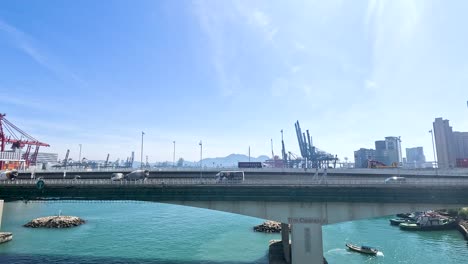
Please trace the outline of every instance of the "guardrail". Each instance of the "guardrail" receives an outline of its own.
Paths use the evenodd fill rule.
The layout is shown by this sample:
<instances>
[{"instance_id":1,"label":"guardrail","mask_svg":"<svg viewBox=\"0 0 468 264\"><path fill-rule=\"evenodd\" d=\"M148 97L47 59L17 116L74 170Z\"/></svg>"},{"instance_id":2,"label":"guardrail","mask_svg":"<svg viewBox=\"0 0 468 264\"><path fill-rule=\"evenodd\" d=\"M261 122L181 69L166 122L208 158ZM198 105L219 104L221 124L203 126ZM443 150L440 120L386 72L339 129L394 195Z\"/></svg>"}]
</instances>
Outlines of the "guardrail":
<instances>
[{"instance_id":1,"label":"guardrail","mask_svg":"<svg viewBox=\"0 0 468 264\"><path fill-rule=\"evenodd\" d=\"M412 175L416 176L420 175L429 176L468 176L468 169L461 168L447 169L413 169L391 168L374 169L360 168L338 168L334 169L327 169L327 173L340 174L347 174L378 175ZM321 174L324 173L325 169L320 169L288 168L247 168L241 169L234 167L203 167L202 169L195 167L168 167L166 168L149 168L151 172L208 172L218 172L224 170L241 170L245 172L279 173L305 173L309 174L317 172ZM101 168L97 169L69 168L56 168L58 169L40 170L20 170L21 173L34 173L38 174L55 173L81 173L104 172L129 172L139 169L137 168Z\"/></svg>"},{"instance_id":2,"label":"guardrail","mask_svg":"<svg viewBox=\"0 0 468 264\"><path fill-rule=\"evenodd\" d=\"M368 186L387 187L402 187L407 186L419 187L442 186L468 186L468 179L438 179L410 180L403 182L386 183L380 179L368 180L364 180L328 179L324 178L305 180L295 180L293 181L285 179L265 180L252 180L236 181L218 182L212 178L208 179L192 178L172 179L168 178L162 179L152 179L129 181L125 180L119 181L113 181L109 179L43 179L45 186L49 185L58 186L179 186L183 185L190 186L204 186L208 185L219 186L318 186L323 186L364 187ZM0 181L0 186L27 186L36 185L39 180L31 179L26 180L4 181Z\"/></svg>"}]
</instances>

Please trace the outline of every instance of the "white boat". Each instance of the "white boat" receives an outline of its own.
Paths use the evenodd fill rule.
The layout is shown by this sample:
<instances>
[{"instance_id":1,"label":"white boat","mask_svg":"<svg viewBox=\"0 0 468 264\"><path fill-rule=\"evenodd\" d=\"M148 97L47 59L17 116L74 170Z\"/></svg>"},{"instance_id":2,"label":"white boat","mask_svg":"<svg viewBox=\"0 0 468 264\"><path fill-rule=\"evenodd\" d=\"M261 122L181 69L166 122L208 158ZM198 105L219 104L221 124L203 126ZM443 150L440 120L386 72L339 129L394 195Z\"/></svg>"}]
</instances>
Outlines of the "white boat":
<instances>
[{"instance_id":1,"label":"white boat","mask_svg":"<svg viewBox=\"0 0 468 264\"><path fill-rule=\"evenodd\" d=\"M11 240L12 240L13 236L12 233L8 232L0 232L0 244L3 243L7 242Z\"/></svg>"}]
</instances>

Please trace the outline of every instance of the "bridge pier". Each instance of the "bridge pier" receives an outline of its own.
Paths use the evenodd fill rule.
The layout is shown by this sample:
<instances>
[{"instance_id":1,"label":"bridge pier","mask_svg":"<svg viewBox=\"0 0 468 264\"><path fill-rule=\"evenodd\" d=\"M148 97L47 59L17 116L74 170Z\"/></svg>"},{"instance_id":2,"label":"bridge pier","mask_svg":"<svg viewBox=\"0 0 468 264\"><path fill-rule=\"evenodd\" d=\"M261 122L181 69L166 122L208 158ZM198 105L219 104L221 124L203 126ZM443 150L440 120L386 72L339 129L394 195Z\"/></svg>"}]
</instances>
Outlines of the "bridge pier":
<instances>
[{"instance_id":1,"label":"bridge pier","mask_svg":"<svg viewBox=\"0 0 468 264\"><path fill-rule=\"evenodd\" d=\"M313 223L305 221L303 222L295 223L291 225L291 235L292 241L291 245L292 249L292 264L323 264L323 255L322 232L322 223Z\"/></svg>"},{"instance_id":2,"label":"bridge pier","mask_svg":"<svg viewBox=\"0 0 468 264\"><path fill-rule=\"evenodd\" d=\"M2 217L3 213L3 209L4 201L2 200L0 200L0 231L1 229Z\"/></svg>"},{"instance_id":3,"label":"bridge pier","mask_svg":"<svg viewBox=\"0 0 468 264\"><path fill-rule=\"evenodd\" d=\"M281 234L283 251L283 255L286 262L287 263L291 263L290 241L289 234L289 225L286 223L281 223Z\"/></svg>"}]
</instances>

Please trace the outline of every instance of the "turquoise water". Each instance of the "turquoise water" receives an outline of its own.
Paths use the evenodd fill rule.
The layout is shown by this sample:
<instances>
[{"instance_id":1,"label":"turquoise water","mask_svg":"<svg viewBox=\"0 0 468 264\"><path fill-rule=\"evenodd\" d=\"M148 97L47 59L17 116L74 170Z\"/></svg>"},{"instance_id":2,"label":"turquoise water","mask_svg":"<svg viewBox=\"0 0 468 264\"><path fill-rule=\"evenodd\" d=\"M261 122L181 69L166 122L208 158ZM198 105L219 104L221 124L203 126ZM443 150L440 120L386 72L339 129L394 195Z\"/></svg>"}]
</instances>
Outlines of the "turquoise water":
<instances>
[{"instance_id":1,"label":"turquoise water","mask_svg":"<svg viewBox=\"0 0 468 264\"><path fill-rule=\"evenodd\" d=\"M33 203L13 202L5 204L2 231L14 232L14 239L10 242L0 245L0 263L184 263L268 263L267 253L269 239L280 239L279 234L267 234L252 232L252 226L262 223L261 219L195 208L155 203L137 202L99 202L83 203L63 202ZM466 263L468 256L468 245L457 231L431 232L405 232L389 225L388 217L368 220L349 222L323 227L325 258L332 263ZM60 212L64 215L74 215L85 219L87 223L79 227L67 229L29 229L21 226L33 218L44 216L55 215ZM384 251L384 256L370 257L347 251L343 245L347 242L372 245Z\"/></svg>"}]
</instances>

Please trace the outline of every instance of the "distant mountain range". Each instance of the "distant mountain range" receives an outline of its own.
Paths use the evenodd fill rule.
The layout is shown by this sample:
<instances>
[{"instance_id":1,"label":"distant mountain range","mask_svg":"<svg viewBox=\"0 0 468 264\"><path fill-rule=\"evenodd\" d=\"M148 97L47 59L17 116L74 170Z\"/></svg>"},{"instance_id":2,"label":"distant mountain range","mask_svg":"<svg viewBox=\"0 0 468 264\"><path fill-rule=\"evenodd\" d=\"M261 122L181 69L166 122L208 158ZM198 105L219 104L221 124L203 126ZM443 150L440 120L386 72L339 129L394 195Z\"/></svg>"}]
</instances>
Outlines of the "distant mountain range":
<instances>
[{"instance_id":1,"label":"distant mountain range","mask_svg":"<svg viewBox=\"0 0 468 264\"><path fill-rule=\"evenodd\" d=\"M231 154L225 157L208 158L202 159L204 167L237 167L238 162L249 162L249 156L242 154ZM258 157L250 157L250 163L251 162L263 162L271 158L265 155L262 155ZM151 167L158 166L166 167L167 166L173 166L172 161L167 161L163 162L149 163ZM200 167L200 161L188 161L184 160L184 167ZM141 163L138 161L134 161L133 168L140 168ZM102 160L91 161L104 164L104 161Z\"/></svg>"},{"instance_id":2,"label":"distant mountain range","mask_svg":"<svg viewBox=\"0 0 468 264\"><path fill-rule=\"evenodd\" d=\"M203 166L212 167L222 166L226 167L233 166L237 166L239 161L240 162L247 162L249 161L249 157L247 155L239 154L231 154L225 157L209 158L207 158L202 160ZM263 162L268 159L271 158L265 155L263 155L256 158L254 157L250 157L250 163L251 162ZM198 166L199 166L199 162L193 162Z\"/></svg>"},{"instance_id":3,"label":"distant mountain range","mask_svg":"<svg viewBox=\"0 0 468 264\"><path fill-rule=\"evenodd\" d=\"M202 160L203 166L206 167L237 167L238 162L249 162L249 156L242 154L231 154L225 157L207 158ZM271 157L264 155L262 155L258 157L250 157L250 163L251 162L263 162ZM200 161L188 161L184 160L184 167L200 167ZM172 162L167 161L165 162L150 163L151 166L172 166ZM132 164L134 168L140 168L140 162L136 161Z\"/></svg>"}]
</instances>

